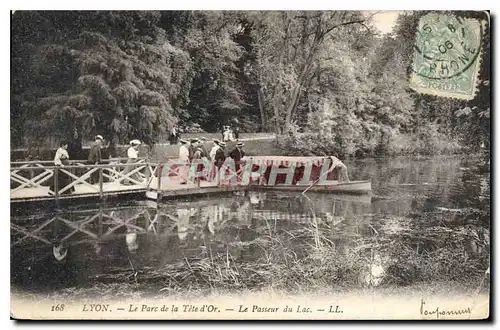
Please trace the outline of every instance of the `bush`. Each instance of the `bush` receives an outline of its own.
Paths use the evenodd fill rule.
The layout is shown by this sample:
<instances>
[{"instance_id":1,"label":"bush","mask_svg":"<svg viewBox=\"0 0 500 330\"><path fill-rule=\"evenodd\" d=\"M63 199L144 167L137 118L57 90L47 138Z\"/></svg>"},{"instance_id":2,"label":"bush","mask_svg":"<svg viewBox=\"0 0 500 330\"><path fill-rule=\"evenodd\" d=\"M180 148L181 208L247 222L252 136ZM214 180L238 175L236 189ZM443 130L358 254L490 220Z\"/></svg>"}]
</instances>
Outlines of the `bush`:
<instances>
[{"instance_id":1,"label":"bush","mask_svg":"<svg viewBox=\"0 0 500 330\"><path fill-rule=\"evenodd\" d=\"M455 154L464 150L459 142L438 131L436 124L428 124L420 129L419 133L415 134L402 134L394 129L386 129L382 128L377 131L370 132L370 135L348 135L328 133L321 134L316 132L300 133L295 133L292 135L283 136L278 139L277 147L283 155L292 156L328 156L333 155L343 159L348 156L367 157L409 155L444 155Z\"/></svg>"}]
</instances>

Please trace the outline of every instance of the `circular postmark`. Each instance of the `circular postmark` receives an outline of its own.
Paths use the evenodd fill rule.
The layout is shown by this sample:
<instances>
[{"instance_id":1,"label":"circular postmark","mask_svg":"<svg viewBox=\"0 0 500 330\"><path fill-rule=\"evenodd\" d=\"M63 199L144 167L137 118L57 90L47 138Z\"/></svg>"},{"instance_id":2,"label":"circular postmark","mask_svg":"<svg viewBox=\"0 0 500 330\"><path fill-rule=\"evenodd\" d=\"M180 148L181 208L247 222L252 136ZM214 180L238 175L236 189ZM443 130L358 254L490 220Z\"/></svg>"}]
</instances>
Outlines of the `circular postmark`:
<instances>
[{"instance_id":1,"label":"circular postmark","mask_svg":"<svg viewBox=\"0 0 500 330\"><path fill-rule=\"evenodd\" d=\"M445 14L432 13L424 16L420 19L415 46L413 71L420 76L429 79L448 79L461 75L471 67L479 57L483 33L481 23L476 19L464 18L449 14Z\"/></svg>"}]
</instances>

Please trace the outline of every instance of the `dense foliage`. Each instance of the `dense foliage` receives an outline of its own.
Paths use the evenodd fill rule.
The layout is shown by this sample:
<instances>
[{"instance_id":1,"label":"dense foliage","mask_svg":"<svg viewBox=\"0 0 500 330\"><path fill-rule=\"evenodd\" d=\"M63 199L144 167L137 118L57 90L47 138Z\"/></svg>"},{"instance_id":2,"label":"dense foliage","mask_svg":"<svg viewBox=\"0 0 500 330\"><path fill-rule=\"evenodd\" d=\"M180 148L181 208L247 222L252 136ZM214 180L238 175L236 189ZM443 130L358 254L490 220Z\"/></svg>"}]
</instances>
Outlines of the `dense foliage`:
<instances>
[{"instance_id":1,"label":"dense foliage","mask_svg":"<svg viewBox=\"0 0 500 330\"><path fill-rule=\"evenodd\" d=\"M319 154L359 155L455 152L463 146L477 147L480 143L489 141L489 33L485 38L478 96L469 102L417 94L408 88L408 77L415 31L421 12L400 14L392 34L383 35L377 31L367 13L336 11L245 12L129 11L86 12L16 11L12 19L12 80L11 137L13 145L26 145L34 141L68 138L76 131L87 140L97 133L118 144L134 137L149 142L159 141L176 124L186 131L218 132L223 124L238 124L243 132L267 131L281 134L280 147L288 154Z\"/></svg>"}]
</instances>

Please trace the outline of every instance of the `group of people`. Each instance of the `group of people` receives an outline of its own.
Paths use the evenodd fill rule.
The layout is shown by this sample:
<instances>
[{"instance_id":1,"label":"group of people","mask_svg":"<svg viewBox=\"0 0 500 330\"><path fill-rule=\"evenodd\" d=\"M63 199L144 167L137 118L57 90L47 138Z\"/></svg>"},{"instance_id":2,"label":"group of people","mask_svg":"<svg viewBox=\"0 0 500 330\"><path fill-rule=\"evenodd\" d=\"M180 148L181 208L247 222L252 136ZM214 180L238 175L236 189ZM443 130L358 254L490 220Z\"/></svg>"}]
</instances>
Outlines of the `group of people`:
<instances>
[{"instance_id":1,"label":"group of people","mask_svg":"<svg viewBox=\"0 0 500 330\"><path fill-rule=\"evenodd\" d=\"M209 181L213 181L225 161L229 156L235 163L235 169L238 174L241 168L241 159L246 155L243 150L244 142L238 142L233 150L226 154L226 150L227 143L217 139L213 141L213 145L209 152L206 146L207 140L204 136L199 139L197 137L190 140L178 139L181 144L179 151L179 158L187 166L182 166L179 172L181 184L187 184L190 165L193 161L200 161L197 170L203 173L199 178ZM103 163L102 151L104 140L103 135L96 135L93 144L91 145L87 161L88 165L98 165ZM126 175L135 169L139 154L139 148L141 141L135 139L129 142L130 145L127 151L127 162L124 170L122 174ZM70 164L69 159L68 147L69 143L63 140L56 152L54 159L54 164L62 168ZM71 177L63 172L59 171L58 182L57 186L60 191L71 183ZM133 173L121 181L122 185L132 185L144 181L138 173ZM89 184L95 184L99 183L99 171L95 170L89 177ZM75 189L74 185L70 188L63 191L70 195ZM210 170L203 165L203 161L211 163L213 165Z\"/></svg>"},{"instance_id":2,"label":"group of people","mask_svg":"<svg viewBox=\"0 0 500 330\"><path fill-rule=\"evenodd\" d=\"M239 130L238 126L234 126L236 127L233 129L228 125L224 125L222 131L222 141L225 142L239 140Z\"/></svg>"},{"instance_id":3,"label":"group of people","mask_svg":"<svg viewBox=\"0 0 500 330\"><path fill-rule=\"evenodd\" d=\"M169 141L170 145L174 145L178 144L179 140L181 139L180 132L179 128L176 126L174 126L171 131L169 137Z\"/></svg>"},{"instance_id":4,"label":"group of people","mask_svg":"<svg viewBox=\"0 0 500 330\"><path fill-rule=\"evenodd\" d=\"M103 163L102 150L104 142L104 139L102 135L96 135L94 142L91 146L86 164L93 165L98 165ZM130 146L127 151L127 162L122 175L126 175L135 169L135 163L137 162L139 155L139 146L141 145L141 141L135 139L130 142ZM63 167L70 165L68 149L69 144L66 140L60 142L60 146L56 151L54 159L54 164L59 167ZM60 191L71 183L71 177L59 170L58 182L57 186ZM122 185L132 185L143 180L138 173L134 173L122 181ZM99 171L92 172L89 179L89 184L94 184L99 183ZM70 195L75 190L74 186L62 192Z\"/></svg>"},{"instance_id":5,"label":"group of people","mask_svg":"<svg viewBox=\"0 0 500 330\"><path fill-rule=\"evenodd\" d=\"M239 140L239 129L237 125L234 128L228 125L223 125L222 130L221 135L222 133L221 140L222 142L237 141ZM178 126L174 126L171 131L169 135L169 141L170 145L176 145L180 142L181 138L180 130Z\"/></svg>"},{"instance_id":6,"label":"group of people","mask_svg":"<svg viewBox=\"0 0 500 330\"><path fill-rule=\"evenodd\" d=\"M213 181L216 177L220 169L228 157L232 158L235 163L235 167L237 174L240 170L241 166L240 161L245 156L245 152L243 150L244 142L238 142L233 150L228 153L227 154L225 149L227 145L226 142L215 139L209 153L205 145L208 140L203 137L199 139L195 137L189 141L180 138L181 145L179 152L179 159L184 162L185 166L181 166L179 170L180 182L182 184L186 184L188 180L190 164L195 161L199 162L198 166L196 170L203 173L202 175L197 177L209 181ZM212 164L210 172L209 169L204 167L203 162Z\"/></svg>"}]
</instances>

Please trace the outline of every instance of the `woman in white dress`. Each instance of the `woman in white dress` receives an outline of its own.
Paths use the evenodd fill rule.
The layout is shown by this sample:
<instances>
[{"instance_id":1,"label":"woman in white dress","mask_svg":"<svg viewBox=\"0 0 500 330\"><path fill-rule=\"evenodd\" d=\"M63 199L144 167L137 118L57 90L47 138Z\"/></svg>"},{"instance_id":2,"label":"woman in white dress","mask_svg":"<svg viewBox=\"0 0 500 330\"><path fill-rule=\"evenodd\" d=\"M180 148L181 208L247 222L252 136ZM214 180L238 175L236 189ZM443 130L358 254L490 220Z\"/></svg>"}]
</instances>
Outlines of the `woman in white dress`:
<instances>
[{"instance_id":1,"label":"woman in white dress","mask_svg":"<svg viewBox=\"0 0 500 330\"><path fill-rule=\"evenodd\" d=\"M127 164L123 173L125 175L132 171L137 167L133 165L133 164L137 163L139 150L138 151L139 145L142 143L138 140L134 140L130 141L130 146L127 151L127 158L128 156ZM136 180L133 182L127 179L126 178L123 182L124 185L131 185L138 184L136 181L141 182L142 182L142 179L137 172L129 176L130 179L134 180Z\"/></svg>"},{"instance_id":2,"label":"woman in white dress","mask_svg":"<svg viewBox=\"0 0 500 330\"><path fill-rule=\"evenodd\" d=\"M189 170L190 161L189 160L189 156L190 154L188 146L187 148L188 141L184 140L185 139L180 139L181 144L182 144L179 150L179 160L180 162L179 167L179 171L178 171L181 185L182 184L186 184L187 182Z\"/></svg>"},{"instance_id":3,"label":"woman in white dress","mask_svg":"<svg viewBox=\"0 0 500 330\"><path fill-rule=\"evenodd\" d=\"M68 141L62 141L59 148L57 150L54 159L54 164L58 167L63 167L67 165L70 165L69 160L69 155L67 150L68 148ZM68 186L71 182L71 178L65 173L58 169L58 179L57 183L59 194L69 194L73 193L75 189L74 186L62 192L61 191L64 187ZM66 169L67 172L71 170Z\"/></svg>"}]
</instances>

